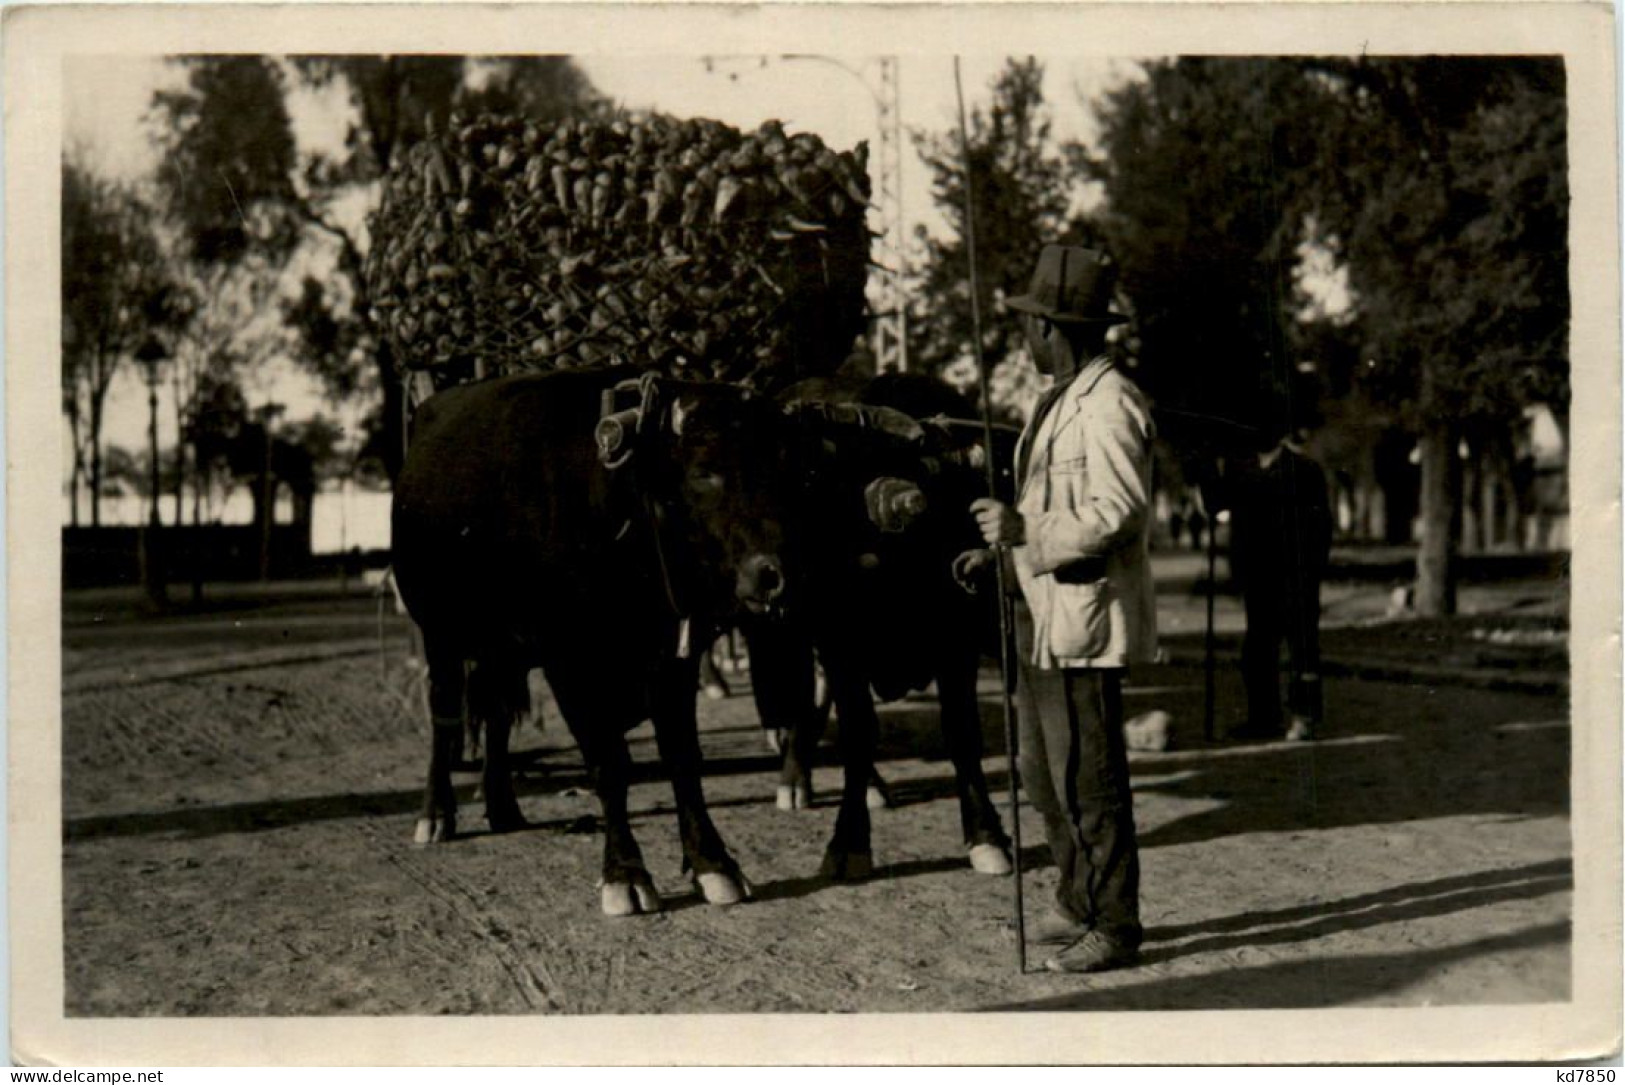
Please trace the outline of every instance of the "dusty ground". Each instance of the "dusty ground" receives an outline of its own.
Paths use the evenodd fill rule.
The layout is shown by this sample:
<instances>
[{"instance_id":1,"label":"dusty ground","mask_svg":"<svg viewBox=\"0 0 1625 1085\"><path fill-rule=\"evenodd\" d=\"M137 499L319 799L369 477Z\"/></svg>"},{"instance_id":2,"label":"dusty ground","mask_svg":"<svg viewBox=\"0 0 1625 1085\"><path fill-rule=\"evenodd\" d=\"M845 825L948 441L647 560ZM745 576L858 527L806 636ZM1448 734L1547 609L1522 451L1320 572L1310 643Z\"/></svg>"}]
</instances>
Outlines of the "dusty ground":
<instances>
[{"instance_id":1,"label":"dusty ground","mask_svg":"<svg viewBox=\"0 0 1625 1085\"><path fill-rule=\"evenodd\" d=\"M1142 967L1094 978L1014 973L1009 880L975 876L960 855L951 777L928 698L884 709L883 767L901 803L875 819L876 878L853 887L813 880L834 809L781 814L743 675L729 700L700 703L714 819L757 888L754 903L724 911L701 904L682 881L669 788L655 775L649 728L634 731L634 756L652 769L632 793L637 831L669 909L660 916L613 921L600 916L593 885L601 849L576 752L556 717L518 736L529 756L519 795L532 830L424 849L410 843L427 741L400 664L405 627L391 617L382 656L371 599L285 590L266 600L244 595L192 616L137 618L110 595L70 597L66 608L63 742L66 1002L69 1015L447 1014L1294 1007L1532 1002L1567 998L1570 962L1569 722L1562 694L1346 678L1330 681L1328 736L1310 747L1201 741L1202 672L1170 665L1138 674L1128 708L1169 707L1179 721L1178 749L1133 757L1148 939ZM1036 816L1025 813L1028 912L1038 914L1051 875ZM1002 750L996 680L983 678L989 749ZM1168 627L1192 629L1193 596L1167 599ZM1220 704L1239 704L1239 684L1223 669ZM465 788L464 827L480 829L479 808ZM1001 757L988 758L994 788L1006 787ZM838 770L821 770L820 791L833 796Z\"/></svg>"}]
</instances>

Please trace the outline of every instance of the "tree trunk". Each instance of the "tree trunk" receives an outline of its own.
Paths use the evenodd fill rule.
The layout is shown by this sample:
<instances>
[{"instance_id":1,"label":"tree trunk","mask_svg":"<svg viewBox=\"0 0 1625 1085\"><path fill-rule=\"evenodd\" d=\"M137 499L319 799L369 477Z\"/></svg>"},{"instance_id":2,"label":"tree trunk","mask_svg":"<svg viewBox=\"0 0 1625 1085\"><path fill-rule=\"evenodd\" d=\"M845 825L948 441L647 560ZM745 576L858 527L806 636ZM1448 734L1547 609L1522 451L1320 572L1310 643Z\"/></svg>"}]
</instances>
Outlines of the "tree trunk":
<instances>
[{"instance_id":1,"label":"tree trunk","mask_svg":"<svg viewBox=\"0 0 1625 1085\"><path fill-rule=\"evenodd\" d=\"M1467 496L1478 492L1482 482L1483 472L1481 458L1481 449L1470 447L1469 459L1462 467L1462 485L1460 493L1462 522L1460 537L1460 547L1463 553L1480 553L1487 549L1487 537L1484 524L1479 515L1479 508Z\"/></svg>"},{"instance_id":2,"label":"tree trunk","mask_svg":"<svg viewBox=\"0 0 1625 1085\"><path fill-rule=\"evenodd\" d=\"M72 463L70 475L70 525L78 528L80 521L78 498L81 483L85 473L83 446L80 435L80 425L76 410L71 408L67 411L72 449Z\"/></svg>"},{"instance_id":3,"label":"tree trunk","mask_svg":"<svg viewBox=\"0 0 1625 1085\"><path fill-rule=\"evenodd\" d=\"M102 484L101 465L101 455L99 435L99 423L93 420L91 427L90 458L90 497L91 527L100 527L100 500Z\"/></svg>"},{"instance_id":4,"label":"tree trunk","mask_svg":"<svg viewBox=\"0 0 1625 1085\"><path fill-rule=\"evenodd\" d=\"M84 480L85 470L81 451L76 448L70 479L70 525L77 528L80 524L80 516L79 497L81 486Z\"/></svg>"},{"instance_id":5,"label":"tree trunk","mask_svg":"<svg viewBox=\"0 0 1625 1085\"><path fill-rule=\"evenodd\" d=\"M259 549L258 561L259 577L261 581L269 580L270 552L275 517L273 479L269 471L262 471L256 479L253 489L253 499L254 505L253 522L257 533Z\"/></svg>"},{"instance_id":6,"label":"tree trunk","mask_svg":"<svg viewBox=\"0 0 1625 1085\"><path fill-rule=\"evenodd\" d=\"M1455 614L1457 605L1456 578L1462 484L1461 462L1457 454L1458 433L1451 421L1434 421L1422 435L1419 444L1421 459L1421 492L1420 497L1422 528L1418 554L1415 605L1417 613L1423 616L1445 616Z\"/></svg>"},{"instance_id":7,"label":"tree trunk","mask_svg":"<svg viewBox=\"0 0 1625 1085\"><path fill-rule=\"evenodd\" d=\"M177 442L175 446L175 461L174 505L173 524L178 527L184 523L184 492L186 477L186 447L177 430Z\"/></svg>"},{"instance_id":8,"label":"tree trunk","mask_svg":"<svg viewBox=\"0 0 1625 1085\"><path fill-rule=\"evenodd\" d=\"M1509 464L1505 485L1507 517L1506 532L1510 549L1516 552L1522 552L1525 548L1525 539L1526 529L1524 499L1520 492L1513 466Z\"/></svg>"},{"instance_id":9,"label":"tree trunk","mask_svg":"<svg viewBox=\"0 0 1625 1085\"><path fill-rule=\"evenodd\" d=\"M1492 454L1486 455L1482 468L1481 485L1479 495L1480 517L1483 528L1485 548L1489 552L1503 549L1504 537L1504 520L1501 514L1504 470L1501 452L1498 447Z\"/></svg>"},{"instance_id":10,"label":"tree trunk","mask_svg":"<svg viewBox=\"0 0 1625 1085\"><path fill-rule=\"evenodd\" d=\"M195 605L201 603L203 599L205 549L201 519L204 478L198 446L194 441L191 447L193 471L192 549L190 555L192 600Z\"/></svg>"}]
</instances>

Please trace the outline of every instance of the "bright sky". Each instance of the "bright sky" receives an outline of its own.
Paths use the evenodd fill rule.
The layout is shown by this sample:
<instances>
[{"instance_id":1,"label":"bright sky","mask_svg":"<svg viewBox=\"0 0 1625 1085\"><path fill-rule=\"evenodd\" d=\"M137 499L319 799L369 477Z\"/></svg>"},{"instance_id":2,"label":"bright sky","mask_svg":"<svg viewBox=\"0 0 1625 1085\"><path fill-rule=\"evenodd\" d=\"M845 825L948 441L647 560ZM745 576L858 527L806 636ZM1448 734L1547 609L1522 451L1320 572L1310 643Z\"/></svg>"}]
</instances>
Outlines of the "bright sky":
<instances>
[{"instance_id":1,"label":"bright sky","mask_svg":"<svg viewBox=\"0 0 1625 1085\"><path fill-rule=\"evenodd\" d=\"M622 104L685 116L709 116L739 127L754 127L769 118L782 120L793 130L814 131L836 148L847 149L867 138L874 163L879 140L874 98L879 65L864 56L789 60L754 57L717 58L709 72L702 57L645 57L614 55L577 58L595 86ZM181 84L182 74L159 58L106 55L72 58L65 67L65 132L70 145L106 174L136 180L151 175L158 155L146 120L154 90ZM943 221L931 204L927 177L906 134L913 129L946 132L957 126L952 59L944 57L904 57L899 68L900 105L904 130L903 197L906 237L917 222L938 233ZM1092 126L1085 101L1134 74L1132 60L1052 58L1046 60L1046 92L1057 140L1088 139ZM340 94L299 95L290 101L290 111L303 147L334 147L343 137L346 106ZM146 447L146 391L132 372L113 388L106 428L107 440L134 448ZM277 372L249 394L253 403L272 397L291 405L288 418L308 417L322 406L309 380L291 369ZM1004 62L1004 57L966 58L962 63L967 110L988 102L990 81ZM160 406L160 442L174 441L172 410Z\"/></svg>"}]
</instances>

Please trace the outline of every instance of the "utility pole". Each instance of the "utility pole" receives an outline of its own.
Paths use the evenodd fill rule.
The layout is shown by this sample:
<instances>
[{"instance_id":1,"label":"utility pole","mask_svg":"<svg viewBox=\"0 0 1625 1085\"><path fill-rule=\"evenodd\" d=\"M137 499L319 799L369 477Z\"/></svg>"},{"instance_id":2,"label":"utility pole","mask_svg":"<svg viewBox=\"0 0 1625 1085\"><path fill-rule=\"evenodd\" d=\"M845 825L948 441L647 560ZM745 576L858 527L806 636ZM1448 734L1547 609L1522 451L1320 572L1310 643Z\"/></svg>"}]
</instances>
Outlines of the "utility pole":
<instances>
[{"instance_id":1,"label":"utility pole","mask_svg":"<svg viewBox=\"0 0 1625 1085\"><path fill-rule=\"evenodd\" d=\"M877 318L874 331L874 351L879 372L907 372L908 364L906 300L907 244L903 207L901 107L898 57L880 57L878 64L878 86L873 92L877 108L878 140L877 203L882 226L878 261L883 267L877 301Z\"/></svg>"}]
</instances>

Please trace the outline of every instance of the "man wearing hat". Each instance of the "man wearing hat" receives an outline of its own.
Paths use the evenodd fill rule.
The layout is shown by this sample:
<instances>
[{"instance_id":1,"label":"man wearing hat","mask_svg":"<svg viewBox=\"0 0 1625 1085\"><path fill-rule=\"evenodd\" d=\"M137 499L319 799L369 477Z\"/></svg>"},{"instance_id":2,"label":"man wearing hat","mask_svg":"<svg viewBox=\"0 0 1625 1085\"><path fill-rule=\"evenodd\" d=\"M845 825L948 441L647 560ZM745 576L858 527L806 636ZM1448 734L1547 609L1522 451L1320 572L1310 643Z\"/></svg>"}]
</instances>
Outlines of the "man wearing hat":
<instances>
[{"instance_id":1,"label":"man wearing hat","mask_svg":"<svg viewBox=\"0 0 1625 1085\"><path fill-rule=\"evenodd\" d=\"M1016 453L1017 502L1014 508L987 497L970 507L991 546L1008 546L1026 606L1017 608L1022 781L1043 822L1059 875L1054 912L1033 926L1033 940L1058 948L1045 966L1060 972L1095 972L1134 963L1142 937L1138 906L1139 865L1123 727L1121 681L1128 665L1151 661L1155 653L1155 608L1148 552L1153 424L1147 399L1106 353L1107 330L1127 319L1107 309L1114 279L1105 255L1090 249L1050 244L1042 250L1029 292L1007 302L1019 312L1036 366L1055 379L1023 431Z\"/></svg>"}]
</instances>

